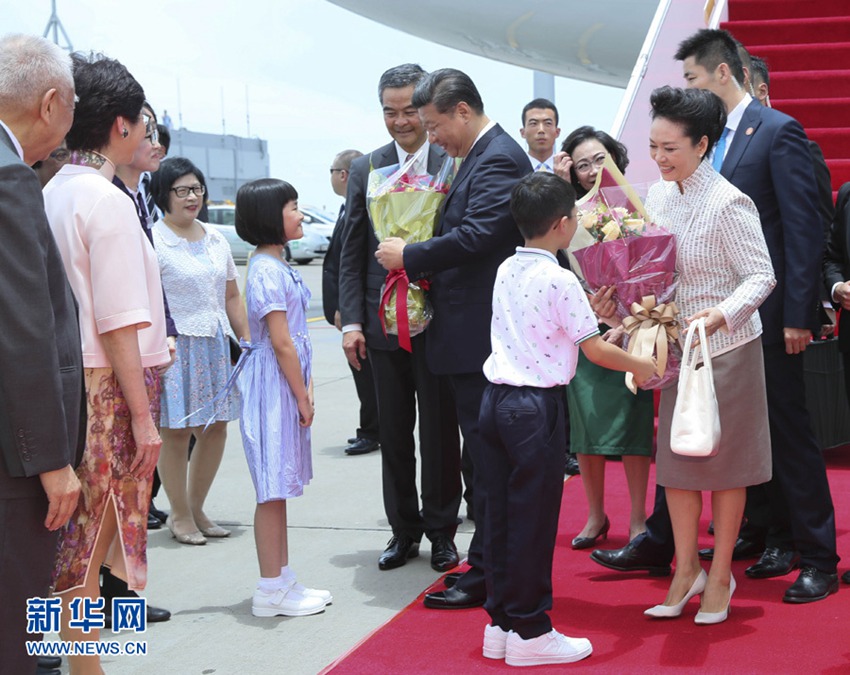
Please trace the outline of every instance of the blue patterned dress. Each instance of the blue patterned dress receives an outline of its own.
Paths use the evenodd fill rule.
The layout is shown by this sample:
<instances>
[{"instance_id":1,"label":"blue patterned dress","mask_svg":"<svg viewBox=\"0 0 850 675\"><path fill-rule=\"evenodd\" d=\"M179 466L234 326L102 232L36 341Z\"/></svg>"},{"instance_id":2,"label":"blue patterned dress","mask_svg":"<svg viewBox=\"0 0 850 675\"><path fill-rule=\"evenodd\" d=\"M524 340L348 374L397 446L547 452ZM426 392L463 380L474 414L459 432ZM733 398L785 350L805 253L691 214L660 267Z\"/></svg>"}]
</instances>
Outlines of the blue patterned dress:
<instances>
[{"instance_id":1,"label":"blue patterned dress","mask_svg":"<svg viewBox=\"0 0 850 675\"><path fill-rule=\"evenodd\" d=\"M296 400L279 365L271 341L265 317L272 311L286 311L289 330L300 362L305 384L309 383L311 376L312 348L307 329L306 312L311 295L298 272L282 261L266 254L256 254L251 260L246 283L247 312L252 343L239 378L242 401L241 429L245 453L257 494L258 503L300 496L312 477L311 444L310 427L300 427Z\"/></svg>"}]
</instances>

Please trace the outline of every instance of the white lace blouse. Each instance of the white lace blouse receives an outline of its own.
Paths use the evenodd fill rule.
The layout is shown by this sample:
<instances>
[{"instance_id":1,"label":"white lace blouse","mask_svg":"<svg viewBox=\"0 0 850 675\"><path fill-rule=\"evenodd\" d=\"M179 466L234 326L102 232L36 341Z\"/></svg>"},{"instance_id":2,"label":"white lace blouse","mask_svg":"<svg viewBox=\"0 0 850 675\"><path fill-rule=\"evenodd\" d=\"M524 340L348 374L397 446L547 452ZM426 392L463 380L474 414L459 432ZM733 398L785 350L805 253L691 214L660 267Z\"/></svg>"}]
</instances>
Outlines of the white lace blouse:
<instances>
[{"instance_id":1,"label":"white lace blouse","mask_svg":"<svg viewBox=\"0 0 850 675\"><path fill-rule=\"evenodd\" d=\"M726 325L709 338L711 354L715 355L728 351L758 337L763 330L757 310L773 289L776 281L757 210L752 200L715 171L707 161L703 161L694 173L682 182L682 193L676 182L663 180L651 187L646 202L647 211L654 222L675 235L677 246L677 269L679 278L675 301L680 311L680 318L687 318L701 310L717 307L726 318Z\"/></svg>"},{"instance_id":2,"label":"white lace blouse","mask_svg":"<svg viewBox=\"0 0 850 675\"><path fill-rule=\"evenodd\" d=\"M190 242L172 232L161 219L153 225L154 246L158 257L163 287L176 328L180 335L200 337L215 337L219 327L224 335L233 335L225 309L226 283L237 278L237 273L228 242L215 228L201 222L207 236L197 242Z\"/></svg>"}]
</instances>

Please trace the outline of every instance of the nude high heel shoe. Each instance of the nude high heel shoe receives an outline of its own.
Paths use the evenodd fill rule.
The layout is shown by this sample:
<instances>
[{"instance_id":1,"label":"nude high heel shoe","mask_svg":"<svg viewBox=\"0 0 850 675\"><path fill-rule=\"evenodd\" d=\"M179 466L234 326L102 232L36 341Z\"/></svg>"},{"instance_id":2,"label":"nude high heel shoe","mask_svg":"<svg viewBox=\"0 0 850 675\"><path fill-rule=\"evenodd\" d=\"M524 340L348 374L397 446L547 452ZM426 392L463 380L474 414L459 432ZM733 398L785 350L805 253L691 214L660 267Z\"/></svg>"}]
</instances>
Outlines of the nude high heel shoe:
<instances>
[{"instance_id":1,"label":"nude high heel shoe","mask_svg":"<svg viewBox=\"0 0 850 675\"><path fill-rule=\"evenodd\" d=\"M682 600L677 604L668 606L663 604L655 606L644 611L644 615L656 618L674 618L681 615L685 606L692 597L702 594L705 588L707 580L707 576L704 570L701 570L691 587Z\"/></svg>"},{"instance_id":2,"label":"nude high heel shoe","mask_svg":"<svg viewBox=\"0 0 850 675\"><path fill-rule=\"evenodd\" d=\"M736 583L734 577L731 576L729 601L725 609L720 612L704 612L700 610L696 615L694 620L695 624L702 625L710 625L724 622L728 617L731 607L731 600L736 588Z\"/></svg>"},{"instance_id":3,"label":"nude high heel shoe","mask_svg":"<svg viewBox=\"0 0 850 675\"><path fill-rule=\"evenodd\" d=\"M175 532L170 514L166 520L166 527L170 530L172 537L182 544L193 545L204 545L208 542L200 531L196 531L191 533L186 533L180 534Z\"/></svg>"}]
</instances>

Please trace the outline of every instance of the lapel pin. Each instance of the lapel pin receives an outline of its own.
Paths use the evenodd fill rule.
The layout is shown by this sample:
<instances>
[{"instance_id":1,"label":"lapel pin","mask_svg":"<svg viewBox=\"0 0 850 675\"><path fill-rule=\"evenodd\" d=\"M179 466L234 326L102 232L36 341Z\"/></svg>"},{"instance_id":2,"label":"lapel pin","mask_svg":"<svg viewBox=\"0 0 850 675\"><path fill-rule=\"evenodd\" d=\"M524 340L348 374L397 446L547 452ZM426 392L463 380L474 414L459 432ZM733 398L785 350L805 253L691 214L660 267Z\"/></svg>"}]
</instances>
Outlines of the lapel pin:
<instances>
[{"instance_id":1,"label":"lapel pin","mask_svg":"<svg viewBox=\"0 0 850 675\"><path fill-rule=\"evenodd\" d=\"M748 136L752 135L754 131L753 127L748 127L746 130L745 134Z\"/></svg>"}]
</instances>

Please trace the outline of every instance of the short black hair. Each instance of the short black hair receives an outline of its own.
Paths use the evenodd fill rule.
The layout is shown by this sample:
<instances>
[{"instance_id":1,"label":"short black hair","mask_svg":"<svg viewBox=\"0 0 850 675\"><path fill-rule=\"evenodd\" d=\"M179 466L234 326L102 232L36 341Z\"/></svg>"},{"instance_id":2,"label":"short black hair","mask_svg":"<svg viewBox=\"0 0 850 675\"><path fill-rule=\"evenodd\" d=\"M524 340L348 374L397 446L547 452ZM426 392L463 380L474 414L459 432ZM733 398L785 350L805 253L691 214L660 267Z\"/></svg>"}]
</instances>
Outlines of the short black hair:
<instances>
[{"instance_id":1,"label":"short black hair","mask_svg":"<svg viewBox=\"0 0 850 675\"><path fill-rule=\"evenodd\" d=\"M751 80L756 74L769 88L770 84L769 67L765 60L758 56L750 55L751 67L752 65Z\"/></svg>"},{"instance_id":2,"label":"short black hair","mask_svg":"<svg viewBox=\"0 0 850 675\"><path fill-rule=\"evenodd\" d=\"M578 146L589 140L596 140L602 144L620 171L624 173L629 163L628 152L626 146L605 132L594 128L593 126L585 125L575 129L567 136L561 146L561 150L571 156ZM571 183L576 190L582 189L572 166L570 170Z\"/></svg>"},{"instance_id":3,"label":"short black hair","mask_svg":"<svg viewBox=\"0 0 850 675\"><path fill-rule=\"evenodd\" d=\"M183 157L174 157L163 160L158 170L151 175L151 193L157 206L165 213L169 212L168 206L172 187L177 180L186 175L193 174L197 177L200 184L206 189L205 177L200 169L188 159Z\"/></svg>"},{"instance_id":4,"label":"short black hair","mask_svg":"<svg viewBox=\"0 0 850 675\"><path fill-rule=\"evenodd\" d=\"M149 102L150 101L145 100L143 103L143 109L148 109L151 113L153 116L153 122L157 122L158 118L154 108L153 107Z\"/></svg>"},{"instance_id":5,"label":"short black hair","mask_svg":"<svg viewBox=\"0 0 850 675\"><path fill-rule=\"evenodd\" d=\"M417 109L429 104L433 104L439 114L445 114L453 110L460 102L464 102L478 115L483 115L484 111L483 101L471 78L460 70L449 68L445 68L433 72L425 76L416 86L413 96L413 104Z\"/></svg>"},{"instance_id":6,"label":"short black hair","mask_svg":"<svg viewBox=\"0 0 850 675\"><path fill-rule=\"evenodd\" d=\"M705 136L708 140L705 159L719 138L726 124L727 116L723 102L716 94L707 90L674 88L669 86L664 86L653 91L650 98L652 119L663 118L680 125L684 133L695 145Z\"/></svg>"},{"instance_id":7,"label":"short black hair","mask_svg":"<svg viewBox=\"0 0 850 675\"><path fill-rule=\"evenodd\" d=\"M166 155L168 152L170 147L171 141L171 135L169 129L165 125L158 123L157 127L159 139L159 143L163 148Z\"/></svg>"},{"instance_id":8,"label":"short black hair","mask_svg":"<svg viewBox=\"0 0 850 675\"><path fill-rule=\"evenodd\" d=\"M526 123L526 115L529 110L534 109L552 109L555 115L555 124L558 125L559 121L559 114L557 108L553 102L544 98L536 98L525 105L522 111L522 126L524 127Z\"/></svg>"},{"instance_id":9,"label":"short black hair","mask_svg":"<svg viewBox=\"0 0 850 675\"><path fill-rule=\"evenodd\" d=\"M381 76L378 87L379 101L383 104L383 93L386 88L402 88L417 85L427 73L419 64L407 63L386 70Z\"/></svg>"},{"instance_id":10,"label":"short black hair","mask_svg":"<svg viewBox=\"0 0 850 675\"><path fill-rule=\"evenodd\" d=\"M271 178L263 178L247 183L238 189L236 198L235 225L238 236L253 246L268 245L282 245L286 243L283 228L282 211L289 202L298 200L298 193L292 185L282 180Z\"/></svg>"},{"instance_id":11,"label":"short black hair","mask_svg":"<svg viewBox=\"0 0 850 675\"><path fill-rule=\"evenodd\" d=\"M528 174L518 181L511 192L510 209L513 217L523 237L528 240L544 236L560 218L571 216L575 207L576 193L570 184L555 174L540 171Z\"/></svg>"},{"instance_id":12,"label":"short black hair","mask_svg":"<svg viewBox=\"0 0 850 675\"><path fill-rule=\"evenodd\" d=\"M118 116L125 117L131 125L137 121L146 97L143 88L120 62L100 54L85 55L75 52L72 56L75 91L79 99L76 104L73 123L66 137L66 143L69 150L98 150L109 144L111 127Z\"/></svg>"},{"instance_id":13,"label":"short black hair","mask_svg":"<svg viewBox=\"0 0 850 675\"><path fill-rule=\"evenodd\" d=\"M738 50L738 43L728 31L717 29L702 29L681 42L674 57L677 60L683 61L692 56L696 63L704 67L707 71L712 72L722 63L727 63L733 76L740 86L743 86L744 80L743 66Z\"/></svg>"}]
</instances>

